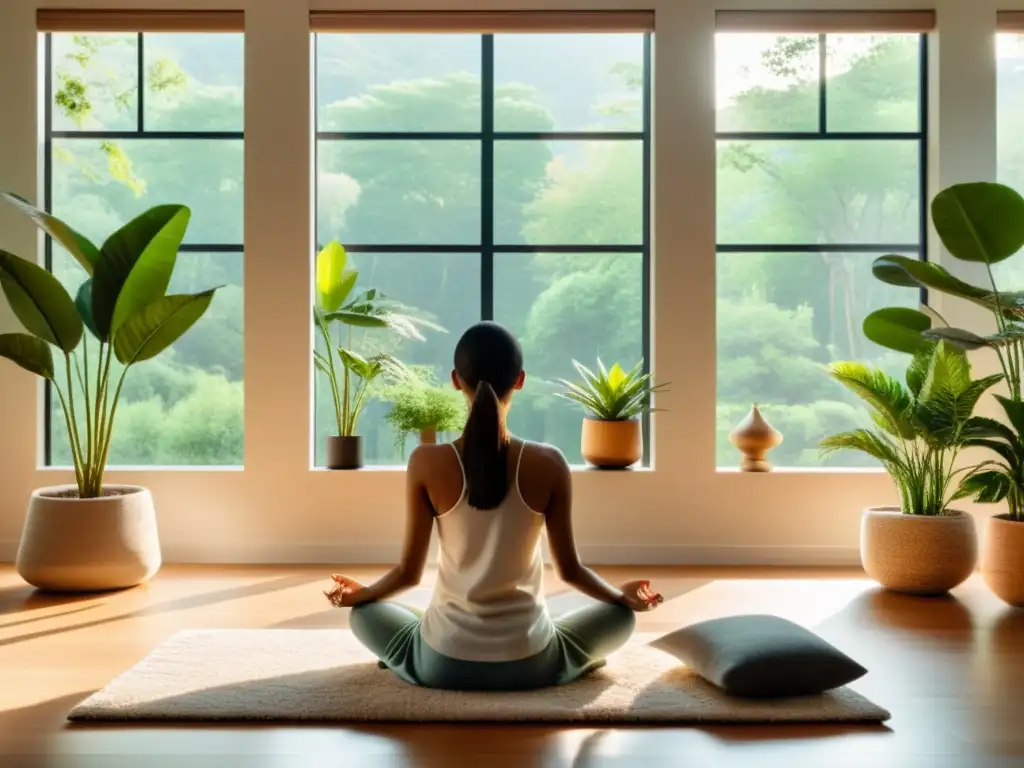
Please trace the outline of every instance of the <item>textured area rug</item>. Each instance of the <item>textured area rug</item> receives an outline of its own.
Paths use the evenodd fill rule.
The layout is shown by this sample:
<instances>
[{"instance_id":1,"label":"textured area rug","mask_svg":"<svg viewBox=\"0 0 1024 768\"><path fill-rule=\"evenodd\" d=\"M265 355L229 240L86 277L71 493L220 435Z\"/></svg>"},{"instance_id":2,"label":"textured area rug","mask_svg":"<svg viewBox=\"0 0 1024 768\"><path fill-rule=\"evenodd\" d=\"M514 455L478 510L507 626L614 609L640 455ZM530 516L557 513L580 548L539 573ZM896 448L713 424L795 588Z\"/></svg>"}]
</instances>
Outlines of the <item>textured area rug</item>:
<instances>
[{"instance_id":1,"label":"textured area rug","mask_svg":"<svg viewBox=\"0 0 1024 768\"><path fill-rule=\"evenodd\" d=\"M767 723L772 722L880 722L889 718L889 713L847 687L820 696L764 701L730 698L685 668L671 656L646 644L657 636L637 635L627 647L610 657L607 666L570 685L528 692L488 693L427 690L403 682L388 670L378 669L374 659L347 630L202 630L178 632L155 649L150 655L70 711L70 720L281 721L394 721L647 722Z\"/></svg>"}]
</instances>

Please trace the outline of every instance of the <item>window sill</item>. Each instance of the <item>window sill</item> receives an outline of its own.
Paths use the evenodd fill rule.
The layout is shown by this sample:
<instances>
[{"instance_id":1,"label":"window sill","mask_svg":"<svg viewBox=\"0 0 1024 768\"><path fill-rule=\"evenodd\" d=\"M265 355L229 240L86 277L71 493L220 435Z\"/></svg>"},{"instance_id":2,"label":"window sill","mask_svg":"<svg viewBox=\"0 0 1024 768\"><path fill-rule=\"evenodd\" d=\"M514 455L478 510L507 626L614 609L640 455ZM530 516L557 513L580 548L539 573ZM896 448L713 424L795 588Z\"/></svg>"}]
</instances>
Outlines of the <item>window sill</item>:
<instances>
[{"instance_id":1,"label":"window sill","mask_svg":"<svg viewBox=\"0 0 1024 768\"><path fill-rule=\"evenodd\" d=\"M875 468L812 467L778 467L769 472L745 472L736 467L716 467L716 475L744 475L755 476L778 475L813 475L817 476L830 475L872 475L885 474L885 470L881 467Z\"/></svg>"},{"instance_id":2,"label":"window sill","mask_svg":"<svg viewBox=\"0 0 1024 768\"><path fill-rule=\"evenodd\" d=\"M618 474L648 474L654 471L652 467L648 466L633 467L620 470L601 469L587 465L571 465L569 470L573 473ZM340 473L351 472L403 472L407 469L406 465L367 465L358 469L338 470L332 470L322 466L310 466L310 472L336 472Z\"/></svg>"},{"instance_id":3,"label":"window sill","mask_svg":"<svg viewBox=\"0 0 1024 768\"><path fill-rule=\"evenodd\" d=\"M150 472L221 472L239 473L245 470L244 465L110 465L106 467L105 472L129 473ZM37 472L48 473L73 473L75 469L71 466L65 466L54 465L50 466L37 466Z\"/></svg>"}]
</instances>

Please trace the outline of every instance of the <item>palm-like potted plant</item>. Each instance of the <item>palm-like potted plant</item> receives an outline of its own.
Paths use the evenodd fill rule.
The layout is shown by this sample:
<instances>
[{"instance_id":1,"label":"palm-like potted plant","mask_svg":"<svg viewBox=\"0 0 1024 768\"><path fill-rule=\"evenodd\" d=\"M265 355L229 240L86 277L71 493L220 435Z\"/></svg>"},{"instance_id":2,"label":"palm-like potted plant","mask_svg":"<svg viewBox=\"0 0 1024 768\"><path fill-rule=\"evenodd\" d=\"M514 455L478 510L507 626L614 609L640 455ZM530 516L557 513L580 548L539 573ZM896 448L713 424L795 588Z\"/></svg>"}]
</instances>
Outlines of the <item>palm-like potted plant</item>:
<instances>
[{"instance_id":1,"label":"palm-like potted plant","mask_svg":"<svg viewBox=\"0 0 1024 768\"><path fill-rule=\"evenodd\" d=\"M825 456L840 449L859 450L877 459L893 479L900 497L900 506L866 509L861 524L861 560L866 573L890 590L920 594L941 594L961 583L973 572L978 555L973 517L948 507L951 502L974 493L971 468L958 468L957 458L970 437L988 433L987 421L971 415L980 397L1003 378L1000 374L973 381L965 353L942 343L930 343L914 355L907 369L904 384L884 372L856 362L836 362L829 367L833 378L860 397L871 411L874 429L857 429L826 437L820 445Z\"/></svg>"},{"instance_id":2,"label":"palm-like potted plant","mask_svg":"<svg viewBox=\"0 0 1024 768\"><path fill-rule=\"evenodd\" d=\"M444 331L440 326L411 314L408 308L372 288L353 295L359 272L348 268L346 251L340 243L332 240L318 253L316 261L316 298L312 317L323 342L324 351L314 349L314 364L329 382L338 434L327 438L327 468L332 469L355 469L363 466L361 437L357 433L358 421L373 386L378 380L395 379L403 375L406 367L394 356L384 352L365 357L353 348L353 328L386 330L402 338L423 340L422 328ZM344 343L340 342L333 330L336 326L344 329Z\"/></svg>"},{"instance_id":3,"label":"palm-like potted plant","mask_svg":"<svg viewBox=\"0 0 1024 768\"><path fill-rule=\"evenodd\" d=\"M658 410L652 407L652 395L668 388L668 383L653 385L652 373L644 373L642 360L627 372L617 362L607 369L599 358L596 373L573 359L573 364L581 379L577 382L558 379L564 389L558 396L582 405L588 414L583 421L581 440L582 457L589 463L601 469L621 469L629 467L641 459L643 453L640 415Z\"/></svg>"},{"instance_id":4,"label":"palm-like potted plant","mask_svg":"<svg viewBox=\"0 0 1024 768\"><path fill-rule=\"evenodd\" d=\"M428 372L411 371L408 375L381 393L381 398L391 404L385 418L395 434L396 445L404 459L407 439L410 434L419 434L421 444L437 442L438 433L449 433L461 430L466 420L466 407L465 398L451 386L444 387L437 383Z\"/></svg>"},{"instance_id":5,"label":"palm-like potted plant","mask_svg":"<svg viewBox=\"0 0 1024 768\"><path fill-rule=\"evenodd\" d=\"M151 493L143 487L104 483L105 473L121 388L130 369L167 349L203 316L217 288L193 294L166 294L191 212L183 205L163 205L151 208L110 235L99 248L66 224L11 193L0 194L72 255L88 275L73 299L55 276L33 262L0 250L0 284L11 308L27 333L0 333L0 355L50 382L57 396L68 431L76 484L36 489L32 494L16 560L17 570L27 582L44 589L78 591L123 588L148 580L159 568L162 560Z\"/></svg>"},{"instance_id":6,"label":"palm-like potted plant","mask_svg":"<svg viewBox=\"0 0 1024 768\"><path fill-rule=\"evenodd\" d=\"M954 185L940 192L931 203L931 215L936 231L949 254L960 261L984 266L988 284L977 286L956 278L940 265L892 255L880 257L873 265L874 276L889 284L933 291L963 300L990 311L994 325L988 335L949 326L940 315L901 308L889 308L876 311L865 320L864 331L873 341L893 349L912 352L925 339L941 339L964 350L990 349L998 360L1008 388L1008 401L1000 400L1006 412L1024 400L1021 387L1024 382L1024 292L999 290L992 267L1017 254L1024 245L1024 198L1012 188L1000 184L983 182ZM1024 598L1024 516L1010 490L1002 497L1009 505L1008 514L995 515L988 521L981 561L981 573L994 593L1008 603L1020 604ZM1007 443L1012 432L997 436L994 443L983 445L994 450L996 444L1003 446L997 453L1003 459L1024 449ZM997 487L978 486L978 502L995 501ZM933 318L940 324L933 328Z\"/></svg>"}]
</instances>

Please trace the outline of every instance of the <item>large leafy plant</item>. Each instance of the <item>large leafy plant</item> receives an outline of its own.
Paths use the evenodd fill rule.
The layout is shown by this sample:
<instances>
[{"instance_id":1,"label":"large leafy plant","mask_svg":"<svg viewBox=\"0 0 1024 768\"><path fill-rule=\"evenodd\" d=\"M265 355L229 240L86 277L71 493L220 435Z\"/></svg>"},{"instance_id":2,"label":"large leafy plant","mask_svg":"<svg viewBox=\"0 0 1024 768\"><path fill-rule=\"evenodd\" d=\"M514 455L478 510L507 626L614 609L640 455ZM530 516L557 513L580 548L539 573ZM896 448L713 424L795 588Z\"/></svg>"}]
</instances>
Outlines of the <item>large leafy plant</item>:
<instances>
[{"instance_id":1,"label":"large leafy plant","mask_svg":"<svg viewBox=\"0 0 1024 768\"><path fill-rule=\"evenodd\" d=\"M938 235L951 256L964 262L984 265L987 277L986 285L976 286L961 280L936 263L895 255L882 256L873 263L873 273L880 280L890 285L935 291L968 301L989 311L994 319L994 333L981 335L965 329L952 327L933 309L927 313L907 308L886 308L873 312L864 320L864 332L869 339L894 350L913 353L925 347L930 340L941 340L966 351L985 348L994 350L1006 380L1011 400L1022 400L1022 362L1024 358L1024 291L999 291L992 267L1016 254L1024 245L1024 198L1010 187L994 183L981 182L954 185L940 192L932 201L931 216ZM933 328L933 317L942 324Z\"/></svg>"},{"instance_id":2,"label":"large leafy plant","mask_svg":"<svg viewBox=\"0 0 1024 768\"><path fill-rule=\"evenodd\" d=\"M405 372L405 366L391 354L381 352L365 358L353 348L353 329L383 329L406 339L424 340L421 329L428 328L444 331L441 327L413 315L408 308L373 288L354 293L359 274L357 270L348 268L346 251L340 243L332 240L318 253L316 261L316 295L313 313L313 319L324 343L324 352L314 349L314 363L329 382L339 436L355 436L359 417L366 403L372 384L381 377L397 378ZM344 344L340 343L333 332L337 326L344 330Z\"/></svg>"},{"instance_id":3,"label":"large leafy plant","mask_svg":"<svg viewBox=\"0 0 1024 768\"><path fill-rule=\"evenodd\" d=\"M34 262L0 250L0 284L12 310L27 332L0 334L0 355L53 383L67 427L79 497L96 498L103 494L103 480L120 392L129 369L156 356L180 338L206 311L217 288L191 294L166 294L190 217L190 210L182 205L162 205L149 209L110 235L99 248L58 218L36 208L18 195L0 192L0 196L24 214L73 256L88 276L73 299L57 278ZM97 340L95 359L90 360L89 343L83 339L86 329ZM111 372L114 358L122 365L120 373ZM55 365L53 349L63 358L63 365Z\"/></svg>"},{"instance_id":4,"label":"large leafy plant","mask_svg":"<svg viewBox=\"0 0 1024 768\"><path fill-rule=\"evenodd\" d=\"M576 383L561 379L557 380L565 389L557 395L583 406L595 420L616 421L630 420L643 413L658 410L651 407L651 395L666 388L669 384L652 385L652 373L644 373L642 360L627 372L617 362L608 370L599 358L597 373L573 359L573 364L581 378Z\"/></svg>"},{"instance_id":5,"label":"large leafy plant","mask_svg":"<svg viewBox=\"0 0 1024 768\"><path fill-rule=\"evenodd\" d=\"M875 429L857 429L826 437L820 445L825 456L841 449L859 450L877 459L895 481L901 500L901 510L907 514L934 516L943 514L951 500L972 495L977 487L970 468L956 468L959 452L972 437L989 433L990 421L971 415L982 394L1002 379L1000 374L973 381L965 352L940 342L918 350L907 368L905 385L885 372L854 362L837 362L830 365L829 371L833 378L861 398L870 410Z\"/></svg>"}]
</instances>

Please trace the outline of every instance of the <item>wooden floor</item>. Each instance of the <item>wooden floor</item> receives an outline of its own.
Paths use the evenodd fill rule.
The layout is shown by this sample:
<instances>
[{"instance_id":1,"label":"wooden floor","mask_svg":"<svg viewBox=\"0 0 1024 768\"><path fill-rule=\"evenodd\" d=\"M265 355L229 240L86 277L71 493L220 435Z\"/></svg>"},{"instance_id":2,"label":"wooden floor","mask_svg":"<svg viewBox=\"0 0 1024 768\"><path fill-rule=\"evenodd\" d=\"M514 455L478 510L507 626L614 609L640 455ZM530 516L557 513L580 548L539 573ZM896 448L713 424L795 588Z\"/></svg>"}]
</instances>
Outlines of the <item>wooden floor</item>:
<instances>
[{"instance_id":1,"label":"wooden floor","mask_svg":"<svg viewBox=\"0 0 1024 768\"><path fill-rule=\"evenodd\" d=\"M918 599L879 592L858 572L846 570L647 568L600 569L615 581L648 576L665 595L665 606L641 617L640 630L665 631L702 619L744 612L772 612L813 628L871 670L853 686L894 714L884 727L783 726L686 728L564 728L529 726L186 726L73 726L63 719L70 707L133 664L177 629L231 627L343 627L347 611L331 609L320 593L324 574L337 568L167 567L151 585L120 593L87 597L47 596L27 588L9 566L0 566L0 766L110 767L291 766L517 766L698 766L922 768L1024 766L1024 612L1005 608L975 577L949 599ZM568 608L579 600L549 576L554 604ZM406 597L423 605L430 582ZM369 579L379 570L352 568L351 576Z\"/></svg>"}]
</instances>

